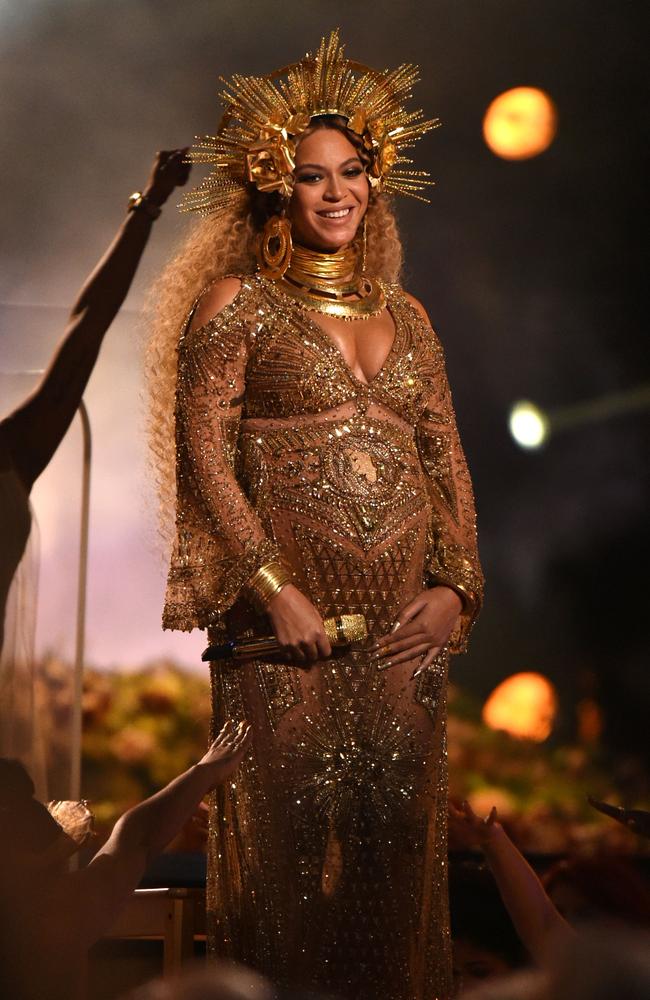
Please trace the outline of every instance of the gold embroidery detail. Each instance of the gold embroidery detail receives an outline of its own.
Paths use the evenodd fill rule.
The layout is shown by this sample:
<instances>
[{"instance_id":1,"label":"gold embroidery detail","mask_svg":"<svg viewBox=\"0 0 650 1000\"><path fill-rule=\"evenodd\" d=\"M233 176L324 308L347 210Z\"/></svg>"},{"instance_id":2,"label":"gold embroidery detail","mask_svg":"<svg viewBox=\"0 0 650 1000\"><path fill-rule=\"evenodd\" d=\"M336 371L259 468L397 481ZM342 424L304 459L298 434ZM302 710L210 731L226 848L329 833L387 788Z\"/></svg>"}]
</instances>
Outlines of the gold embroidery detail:
<instances>
[{"instance_id":1,"label":"gold embroidery detail","mask_svg":"<svg viewBox=\"0 0 650 1000\"><path fill-rule=\"evenodd\" d=\"M457 493L451 466L451 447L449 434L442 432L438 434L427 434L420 432L418 436L418 448L424 469L428 473L432 485L437 491L442 502L457 526L459 522Z\"/></svg>"},{"instance_id":2,"label":"gold embroidery detail","mask_svg":"<svg viewBox=\"0 0 650 1000\"><path fill-rule=\"evenodd\" d=\"M438 655L418 679L416 685L415 700L427 710L434 726L439 723L441 708L441 701L444 702L446 695L445 687L447 678L449 654L446 650Z\"/></svg>"},{"instance_id":3,"label":"gold embroidery detail","mask_svg":"<svg viewBox=\"0 0 650 1000\"><path fill-rule=\"evenodd\" d=\"M336 705L314 717L306 716L302 735L288 755L299 773L296 795L308 796L315 810L322 818L327 818L340 835L342 830L363 822L384 825L399 825L400 813L413 798L415 777L424 763L412 733L407 730L388 704L378 702L369 718L360 721L353 712Z\"/></svg>"},{"instance_id":4,"label":"gold embroidery detail","mask_svg":"<svg viewBox=\"0 0 650 1000\"><path fill-rule=\"evenodd\" d=\"M301 703L302 699L300 688L296 675L297 668L281 663L272 663L256 662L255 667L261 693L263 697L268 719L272 729L275 730L282 716L291 708Z\"/></svg>"},{"instance_id":5,"label":"gold embroidery detail","mask_svg":"<svg viewBox=\"0 0 650 1000\"><path fill-rule=\"evenodd\" d=\"M471 487L456 429L440 343L399 289L383 286L396 327L394 348L370 386L357 381L328 335L265 278L246 277L234 302L202 328L187 332L179 347L177 537L169 578L165 624L185 628L225 623L230 631L269 630L247 601L241 586L266 560L279 559L323 615L364 613L372 637L388 633L400 609L427 584L445 583L470 594L452 650L462 648L482 592ZM253 747L232 781L218 790L211 810L208 915L211 950L262 969L274 982L305 987L308 983L344 996L380 995L401 1000L405 987L421 996L450 996L445 872L446 758L443 659L411 682L412 667L379 671L363 646L308 671L269 662L213 667L215 726L224 713L253 722ZM356 803L349 792L361 776L368 786ZM448 501L454 489L455 517Z\"/></svg>"}]
</instances>

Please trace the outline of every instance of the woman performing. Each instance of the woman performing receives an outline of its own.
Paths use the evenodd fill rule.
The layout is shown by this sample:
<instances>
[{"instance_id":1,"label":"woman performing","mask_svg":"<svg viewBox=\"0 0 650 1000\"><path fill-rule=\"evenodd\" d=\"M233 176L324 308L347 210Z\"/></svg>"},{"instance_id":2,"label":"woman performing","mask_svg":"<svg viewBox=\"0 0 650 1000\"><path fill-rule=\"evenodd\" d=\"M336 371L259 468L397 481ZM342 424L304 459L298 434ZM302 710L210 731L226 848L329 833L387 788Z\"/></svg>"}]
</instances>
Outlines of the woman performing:
<instances>
[{"instance_id":1,"label":"woman performing","mask_svg":"<svg viewBox=\"0 0 650 1000\"><path fill-rule=\"evenodd\" d=\"M398 286L402 250L390 204L391 194L419 195L428 182L403 154L436 123L403 108L417 74L413 66L378 73L346 59L336 32L322 42L318 53L265 78L234 77L223 96L227 109L217 134L194 149L192 160L212 164L214 170L184 204L205 216L157 287L158 319L149 352L154 444L162 472L163 498L171 494L172 417L175 386L176 528L164 616L167 629L208 629L209 637L276 634L282 659L213 663L212 680L215 733L226 716L249 719L253 727L252 751L228 787L217 790L212 810L208 895L211 952L232 957L263 971L282 985L325 987L345 998L447 998L451 995L446 880L446 810L445 691L448 655L462 650L482 597L471 484L459 442L441 348L421 305ZM370 639L333 658L323 619L350 614L365 615Z\"/></svg>"}]
</instances>

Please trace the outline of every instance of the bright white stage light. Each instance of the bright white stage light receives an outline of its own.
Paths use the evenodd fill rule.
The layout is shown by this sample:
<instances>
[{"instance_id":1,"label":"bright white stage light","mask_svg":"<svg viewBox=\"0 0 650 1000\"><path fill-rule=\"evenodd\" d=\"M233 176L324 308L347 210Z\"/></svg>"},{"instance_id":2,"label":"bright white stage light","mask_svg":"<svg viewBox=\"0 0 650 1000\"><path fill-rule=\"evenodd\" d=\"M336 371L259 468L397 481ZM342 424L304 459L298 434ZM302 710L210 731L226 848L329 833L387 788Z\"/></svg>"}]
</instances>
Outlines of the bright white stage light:
<instances>
[{"instance_id":1,"label":"bright white stage light","mask_svg":"<svg viewBox=\"0 0 650 1000\"><path fill-rule=\"evenodd\" d=\"M550 430L549 420L542 410L530 401L521 400L513 405L510 412L509 423L510 432L513 438L520 447L527 449L533 449L540 448L547 440Z\"/></svg>"}]
</instances>

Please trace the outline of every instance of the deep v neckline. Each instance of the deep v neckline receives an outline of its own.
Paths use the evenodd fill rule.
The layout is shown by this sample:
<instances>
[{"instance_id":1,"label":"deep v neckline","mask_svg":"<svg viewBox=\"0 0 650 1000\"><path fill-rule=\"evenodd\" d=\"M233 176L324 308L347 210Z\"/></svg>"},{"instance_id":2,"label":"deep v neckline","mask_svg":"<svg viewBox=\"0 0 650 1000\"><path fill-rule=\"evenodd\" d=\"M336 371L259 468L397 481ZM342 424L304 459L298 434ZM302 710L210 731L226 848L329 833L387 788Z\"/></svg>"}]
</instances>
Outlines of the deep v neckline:
<instances>
[{"instance_id":1,"label":"deep v neckline","mask_svg":"<svg viewBox=\"0 0 650 1000\"><path fill-rule=\"evenodd\" d=\"M306 324L317 333L321 341L326 347L329 353L336 358L339 368L343 370L351 381L367 390L372 388L389 367L398 346L402 328L398 317L387 301L385 308L393 323L394 331L392 342L382 364L373 377L368 380L362 380L355 373L336 343L323 327L307 311L301 312L301 317Z\"/></svg>"}]
</instances>

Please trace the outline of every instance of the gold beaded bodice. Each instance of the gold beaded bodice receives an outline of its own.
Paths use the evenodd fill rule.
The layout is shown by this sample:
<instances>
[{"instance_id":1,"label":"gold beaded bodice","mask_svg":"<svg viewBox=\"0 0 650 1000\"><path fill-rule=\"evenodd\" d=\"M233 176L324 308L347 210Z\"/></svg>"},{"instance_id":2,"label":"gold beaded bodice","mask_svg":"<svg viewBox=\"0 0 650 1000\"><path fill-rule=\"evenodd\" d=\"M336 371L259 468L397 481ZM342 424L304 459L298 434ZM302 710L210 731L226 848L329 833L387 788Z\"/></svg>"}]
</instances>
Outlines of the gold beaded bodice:
<instances>
[{"instance_id":1,"label":"gold beaded bodice","mask_svg":"<svg viewBox=\"0 0 650 1000\"><path fill-rule=\"evenodd\" d=\"M366 551L390 535L391 526L425 511L428 524L425 578L454 586L466 598L461 644L480 602L482 583L477 557L472 489L456 428L440 344L430 327L398 287L384 289L395 326L394 342L382 368L369 384L358 380L327 333L269 280L245 277L236 299L204 327L186 332L180 342L177 402L178 488L177 533L164 618L165 627L186 629L213 625L236 600L246 580L262 562L277 555L278 529L272 514L283 506L319 523L329 523L333 533L356 539Z\"/></svg>"},{"instance_id":2,"label":"gold beaded bodice","mask_svg":"<svg viewBox=\"0 0 650 1000\"><path fill-rule=\"evenodd\" d=\"M272 280L246 276L234 301L204 326L184 332L179 345L177 404L177 532L163 622L169 628L208 628L210 634L269 634L269 623L247 600L246 582L269 560L278 559L323 617L363 613L371 638L388 633L400 609L425 587L444 582L462 595L465 607L448 649L461 650L481 601L482 577L477 554L472 490L455 423L441 346L425 319L398 287L382 286L396 335L381 370L367 383L356 377L325 330ZM413 661L380 671L365 647L305 671L281 662L215 663L212 668L213 727L216 732L227 716L251 721L254 746L232 781L217 790L211 813L208 890L208 940L212 952L261 969L280 985L326 989L348 1000L450 1000L451 976L446 880L446 768L445 691L448 650L415 679Z\"/></svg>"}]
</instances>

